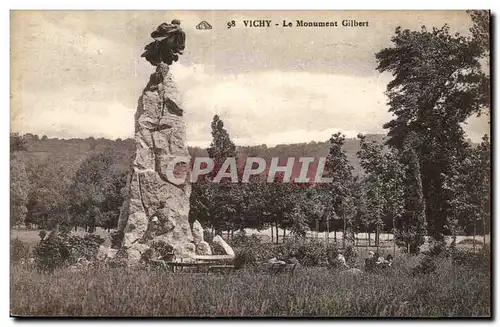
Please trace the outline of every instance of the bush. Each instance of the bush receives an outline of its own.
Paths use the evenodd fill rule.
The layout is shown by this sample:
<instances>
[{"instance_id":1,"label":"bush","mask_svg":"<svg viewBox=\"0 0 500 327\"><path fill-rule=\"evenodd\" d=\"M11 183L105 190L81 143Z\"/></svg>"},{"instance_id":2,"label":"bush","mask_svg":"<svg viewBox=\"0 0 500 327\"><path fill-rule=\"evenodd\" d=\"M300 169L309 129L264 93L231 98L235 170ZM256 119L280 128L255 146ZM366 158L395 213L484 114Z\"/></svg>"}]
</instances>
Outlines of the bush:
<instances>
[{"instance_id":1,"label":"bush","mask_svg":"<svg viewBox=\"0 0 500 327\"><path fill-rule=\"evenodd\" d=\"M255 235L249 237L244 235L236 235L231 244L235 250L235 265L241 266L248 265L254 265L260 262L265 262L272 258L288 262L293 258L297 259L301 265L308 266L333 265L335 264L339 251L335 243L326 244L322 241L314 240L303 238L290 239L278 245L267 243L262 243L260 238ZM353 265L356 259L357 255L355 248L350 246L345 249L343 253L349 265Z\"/></svg>"},{"instance_id":2,"label":"bush","mask_svg":"<svg viewBox=\"0 0 500 327\"><path fill-rule=\"evenodd\" d=\"M67 234L69 233L60 233L55 231L49 234L47 238L43 240L35 247L34 252L36 264L37 268L42 271L51 272L57 268L73 264L81 258L91 261L96 259L99 247L104 241L100 236L92 234L88 234L83 237Z\"/></svg>"},{"instance_id":3,"label":"bush","mask_svg":"<svg viewBox=\"0 0 500 327\"><path fill-rule=\"evenodd\" d=\"M235 257L234 262L236 267L240 268L246 265L254 265L260 262L266 261L276 255L274 249L276 248L271 244L263 244L258 236L253 235L249 237L245 235L237 234L235 238L231 241L231 245L235 250Z\"/></svg>"},{"instance_id":4,"label":"bush","mask_svg":"<svg viewBox=\"0 0 500 327\"><path fill-rule=\"evenodd\" d=\"M153 250L153 254L158 258L158 257L162 260L164 260L169 261L173 259L174 255L174 249L171 245L164 242L165 241L159 240L161 241L156 241L152 243L151 249Z\"/></svg>"},{"instance_id":5,"label":"bush","mask_svg":"<svg viewBox=\"0 0 500 327\"><path fill-rule=\"evenodd\" d=\"M277 258L281 260L287 261L294 257L299 261L301 265L308 266L317 266L327 264L333 264L339 252L339 251L335 243L330 243L327 245L322 241L312 240L299 238L294 240L289 240L281 244L277 248Z\"/></svg>"},{"instance_id":6,"label":"bush","mask_svg":"<svg viewBox=\"0 0 500 327\"><path fill-rule=\"evenodd\" d=\"M30 248L28 244L22 241L17 238L11 240L10 251L10 258L11 262L17 262L23 259L25 260L29 258L29 256Z\"/></svg>"},{"instance_id":7,"label":"bush","mask_svg":"<svg viewBox=\"0 0 500 327\"><path fill-rule=\"evenodd\" d=\"M117 251L116 255L107 262L108 267L114 268L123 267L127 267L128 263L128 253L126 249L125 248L121 248Z\"/></svg>"},{"instance_id":8,"label":"bush","mask_svg":"<svg viewBox=\"0 0 500 327\"><path fill-rule=\"evenodd\" d=\"M490 264L491 260L491 248L488 246L475 253L469 250L465 251L456 250L451 253L451 257L454 264L464 266L468 266L476 269L489 270L491 266Z\"/></svg>"},{"instance_id":9,"label":"bush","mask_svg":"<svg viewBox=\"0 0 500 327\"><path fill-rule=\"evenodd\" d=\"M436 261L436 257L427 255L421 260L420 264L413 268L412 272L413 276L423 275L432 273L436 271L437 267Z\"/></svg>"}]
</instances>

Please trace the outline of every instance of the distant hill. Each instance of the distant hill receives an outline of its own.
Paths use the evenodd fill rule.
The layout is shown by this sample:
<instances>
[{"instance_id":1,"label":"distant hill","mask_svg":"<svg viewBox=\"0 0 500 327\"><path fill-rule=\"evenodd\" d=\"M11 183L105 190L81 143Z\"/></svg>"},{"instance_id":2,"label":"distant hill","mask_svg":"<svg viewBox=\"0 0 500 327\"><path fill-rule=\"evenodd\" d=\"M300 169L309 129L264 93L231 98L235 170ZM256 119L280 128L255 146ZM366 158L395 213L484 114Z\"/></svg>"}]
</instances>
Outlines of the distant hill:
<instances>
[{"instance_id":1,"label":"distant hill","mask_svg":"<svg viewBox=\"0 0 500 327\"><path fill-rule=\"evenodd\" d=\"M51 162L55 163L62 168L61 174L71 178L82 162L92 153L103 151L113 151L115 159L114 167L118 170L128 170L132 161L135 150L135 144L133 139L118 140L111 140L102 138L72 139L53 139L25 133L24 137L28 146L28 152L21 154L27 161L36 164L41 164ZM246 157L254 156L266 158L267 163L274 157L280 157L280 165L285 163L287 157L305 157L327 157L329 149L329 142L313 142L308 143L284 144L269 147L265 145L253 146L237 146L238 163L244 164ZM344 147L350 162L354 169L354 175L363 174L356 153L359 149L359 140L354 138L346 139ZM198 147L189 147L189 152L192 157L208 156L206 149ZM369 134L366 138L379 142L383 142L385 135L379 134ZM298 175L301 165L296 165L293 176Z\"/></svg>"}]
</instances>

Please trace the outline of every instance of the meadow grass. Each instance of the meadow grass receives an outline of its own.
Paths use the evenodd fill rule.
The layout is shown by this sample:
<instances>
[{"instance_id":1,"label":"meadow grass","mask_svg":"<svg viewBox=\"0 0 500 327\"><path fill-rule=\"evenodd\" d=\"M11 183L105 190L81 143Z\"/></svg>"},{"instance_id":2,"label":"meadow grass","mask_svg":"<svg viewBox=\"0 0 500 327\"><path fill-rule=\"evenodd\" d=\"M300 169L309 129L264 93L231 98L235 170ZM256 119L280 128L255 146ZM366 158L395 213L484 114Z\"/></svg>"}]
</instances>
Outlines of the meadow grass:
<instances>
[{"instance_id":1,"label":"meadow grass","mask_svg":"<svg viewBox=\"0 0 500 327\"><path fill-rule=\"evenodd\" d=\"M52 274L43 274L15 264L11 266L11 314L18 316L219 316L327 316L356 317L389 316L445 317L454 316L490 316L490 272L463 266L454 266L447 260L440 262L436 273L417 277L410 276L412 263L402 258L395 262L392 270L379 274L365 274L358 276L343 275L325 268L315 267L309 268L301 267L292 275L271 275L246 269L227 275L185 274L129 268L103 268L87 271L58 270Z\"/></svg>"}]
</instances>

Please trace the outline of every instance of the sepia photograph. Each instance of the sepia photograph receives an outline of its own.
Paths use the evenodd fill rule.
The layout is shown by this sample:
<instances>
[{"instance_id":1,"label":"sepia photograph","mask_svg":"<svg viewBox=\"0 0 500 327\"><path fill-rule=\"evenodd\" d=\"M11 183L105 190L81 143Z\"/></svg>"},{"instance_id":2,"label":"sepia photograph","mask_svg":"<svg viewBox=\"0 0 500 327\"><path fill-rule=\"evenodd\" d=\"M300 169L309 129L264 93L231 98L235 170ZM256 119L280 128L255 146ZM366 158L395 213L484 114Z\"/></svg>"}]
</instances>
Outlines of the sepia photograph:
<instances>
[{"instance_id":1,"label":"sepia photograph","mask_svg":"<svg viewBox=\"0 0 500 327\"><path fill-rule=\"evenodd\" d=\"M10 316L17 320L29 317L147 317L444 318L492 318L492 312L491 45L491 11L485 10L10 10Z\"/></svg>"}]
</instances>

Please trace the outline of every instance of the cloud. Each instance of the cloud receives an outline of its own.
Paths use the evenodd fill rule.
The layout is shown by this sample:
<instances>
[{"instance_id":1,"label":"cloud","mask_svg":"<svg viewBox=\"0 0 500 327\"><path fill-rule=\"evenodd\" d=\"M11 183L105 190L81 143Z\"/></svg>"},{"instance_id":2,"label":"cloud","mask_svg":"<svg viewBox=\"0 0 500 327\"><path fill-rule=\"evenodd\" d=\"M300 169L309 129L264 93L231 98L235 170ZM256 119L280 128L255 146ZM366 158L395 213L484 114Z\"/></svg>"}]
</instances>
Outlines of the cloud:
<instances>
[{"instance_id":1,"label":"cloud","mask_svg":"<svg viewBox=\"0 0 500 327\"><path fill-rule=\"evenodd\" d=\"M387 110L384 91L390 76L378 75L371 77L359 77L302 72L291 72L273 71L232 75L211 73L207 73L202 65L188 67L181 65L175 65L172 70L184 98L184 105L187 115L189 141L204 144L210 144L210 122L214 114L220 115L233 139L245 144L273 144L295 142L323 141L336 131L346 131L355 136L358 132L369 133L382 133L382 124L391 118Z\"/></svg>"},{"instance_id":2,"label":"cloud","mask_svg":"<svg viewBox=\"0 0 500 327\"><path fill-rule=\"evenodd\" d=\"M386 106L385 87L392 76L377 74L373 66L373 52L387 43L395 23L376 27L366 37L367 41L359 42L359 35L350 30L340 34L335 30L328 30L329 35L308 30L294 31L292 44L286 30L273 30L266 35L241 28L228 33L223 23L216 29L218 22L237 17L234 12L219 12L217 21L210 12L169 13L166 17L164 12L17 12L12 15L12 110L12 131L67 138L89 136L115 138L134 137L134 118L137 100L153 69L140 55L152 29L167 17L180 17L189 35L189 45L181 61L172 66L172 71L184 99L189 144L203 146L210 144L210 124L214 114L220 115L232 137L239 145L323 141L336 131L342 131L349 136L359 133L383 133L382 125L391 118ZM470 122L465 128L471 138L476 141L489 128L486 117ZM337 41L356 43L352 50L342 47L317 52L318 48ZM194 30L200 19L207 19L219 33ZM442 20L442 13L429 16L426 12L425 17ZM253 13L265 17L271 13Z\"/></svg>"}]
</instances>

